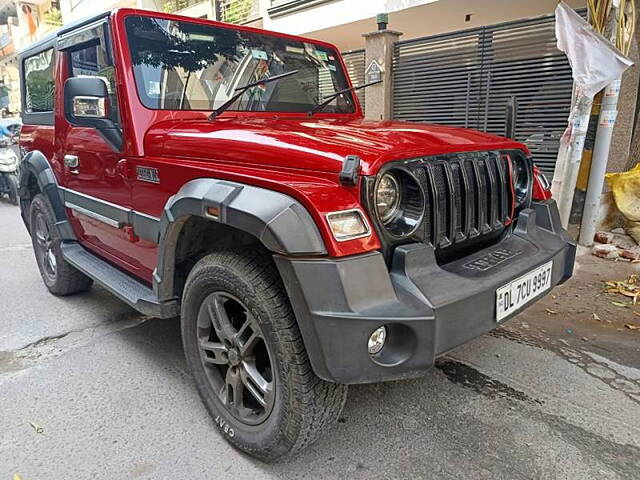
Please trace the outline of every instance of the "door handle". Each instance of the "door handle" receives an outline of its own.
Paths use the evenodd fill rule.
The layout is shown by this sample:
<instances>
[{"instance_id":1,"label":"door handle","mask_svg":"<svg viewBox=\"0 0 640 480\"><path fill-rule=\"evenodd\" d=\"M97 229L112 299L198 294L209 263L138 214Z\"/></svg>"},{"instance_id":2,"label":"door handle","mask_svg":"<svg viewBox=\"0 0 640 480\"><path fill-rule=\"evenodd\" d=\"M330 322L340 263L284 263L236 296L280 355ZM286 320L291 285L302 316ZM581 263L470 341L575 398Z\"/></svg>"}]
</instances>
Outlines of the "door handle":
<instances>
[{"instance_id":1,"label":"door handle","mask_svg":"<svg viewBox=\"0 0 640 480\"><path fill-rule=\"evenodd\" d=\"M79 160L78 156L68 154L64 156L64 162L65 166L71 169L75 169L78 168L79 164Z\"/></svg>"}]
</instances>

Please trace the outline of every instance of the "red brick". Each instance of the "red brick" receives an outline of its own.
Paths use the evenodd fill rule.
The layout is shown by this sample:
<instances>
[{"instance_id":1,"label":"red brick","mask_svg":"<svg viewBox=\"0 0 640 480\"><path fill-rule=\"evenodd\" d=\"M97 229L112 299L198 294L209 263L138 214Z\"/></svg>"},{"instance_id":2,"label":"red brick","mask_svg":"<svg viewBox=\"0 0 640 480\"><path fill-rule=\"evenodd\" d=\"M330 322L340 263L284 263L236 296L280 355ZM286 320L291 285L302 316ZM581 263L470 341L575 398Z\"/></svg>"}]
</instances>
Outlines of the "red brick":
<instances>
[{"instance_id":1,"label":"red brick","mask_svg":"<svg viewBox=\"0 0 640 480\"><path fill-rule=\"evenodd\" d=\"M640 250L634 249L635 250L628 249L624 249L620 254L621 257L634 261L640 259Z\"/></svg>"},{"instance_id":2,"label":"red brick","mask_svg":"<svg viewBox=\"0 0 640 480\"><path fill-rule=\"evenodd\" d=\"M604 232L600 231L602 232L597 232L594 237L595 242L601 243L604 244L609 244L613 242L614 236L612 233L608 232Z\"/></svg>"}]
</instances>

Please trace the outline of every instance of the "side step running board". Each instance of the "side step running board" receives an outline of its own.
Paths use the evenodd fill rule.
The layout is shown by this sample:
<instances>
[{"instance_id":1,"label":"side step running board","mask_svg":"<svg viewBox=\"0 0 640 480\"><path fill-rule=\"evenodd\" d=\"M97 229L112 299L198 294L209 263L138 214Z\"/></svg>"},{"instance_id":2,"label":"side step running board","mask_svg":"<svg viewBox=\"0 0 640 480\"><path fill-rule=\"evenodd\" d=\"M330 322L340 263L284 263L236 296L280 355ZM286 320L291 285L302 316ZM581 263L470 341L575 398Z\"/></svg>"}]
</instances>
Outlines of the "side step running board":
<instances>
[{"instance_id":1,"label":"side step running board","mask_svg":"<svg viewBox=\"0 0 640 480\"><path fill-rule=\"evenodd\" d=\"M154 317L163 318L170 318L179 315L179 307L177 301L161 302L150 288L119 270L87 250L76 242L62 243L61 248L65 260L116 296L143 314Z\"/></svg>"}]
</instances>

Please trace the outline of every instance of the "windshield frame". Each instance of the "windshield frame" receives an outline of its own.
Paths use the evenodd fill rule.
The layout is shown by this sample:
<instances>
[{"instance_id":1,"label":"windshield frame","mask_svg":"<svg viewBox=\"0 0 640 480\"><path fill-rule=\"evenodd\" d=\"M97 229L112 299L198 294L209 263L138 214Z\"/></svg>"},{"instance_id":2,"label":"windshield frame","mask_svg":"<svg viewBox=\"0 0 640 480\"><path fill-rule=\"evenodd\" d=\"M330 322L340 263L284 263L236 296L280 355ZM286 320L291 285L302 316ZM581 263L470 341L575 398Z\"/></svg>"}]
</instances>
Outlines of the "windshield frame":
<instances>
[{"instance_id":1,"label":"windshield frame","mask_svg":"<svg viewBox=\"0 0 640 480\"><path fill-rule=\"evenodd\" d=\"M347 87L353 87L352 82L340 51L335 45L323 41L242 25L229 24L215 21L159 12L128 9L121 9L122 15L118 15L118 29L121 33L121 47L127 72L127 89L133 89L135 98L141 107L150 112L200 113L210 113L215 109L191 108L187 109L155 108L147 106L141 97L141 93L138 86L126 25L126 20L131 17L143 17L167 21L184 22L217 28L275 37L296 42L308 43L333 52L337 61L335 62L341 71ZM222 118L226 116L243 117L267 117L282 116L307 117L309 113L284 110L236 110L229 108L219 116ZM353 91L343 94L349 96L348 102L354 107L350 112L318 112L315 116L322 117L356 118L363 116L362 107L358 97Z\"/></svg>"}]
</instances>

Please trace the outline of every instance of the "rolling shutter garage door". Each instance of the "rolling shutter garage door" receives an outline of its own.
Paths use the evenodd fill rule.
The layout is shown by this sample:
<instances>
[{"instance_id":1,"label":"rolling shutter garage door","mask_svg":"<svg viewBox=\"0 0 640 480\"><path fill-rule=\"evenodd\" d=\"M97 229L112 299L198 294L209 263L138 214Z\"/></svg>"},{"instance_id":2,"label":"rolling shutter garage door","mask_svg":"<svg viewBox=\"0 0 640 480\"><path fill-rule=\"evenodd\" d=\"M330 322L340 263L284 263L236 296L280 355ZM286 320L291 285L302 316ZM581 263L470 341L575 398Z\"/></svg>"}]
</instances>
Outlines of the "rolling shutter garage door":
<instances>
[{"instance_id":1,"label":"rolling shutter garage door","mask_svg":"<svg viewBox=\"0 0 640 480\"><path fill-rule=\"evenodd\" d=\"M351 50L353 51L343 52L342 55L351 81L354 86L358 86L365 83L365 50ZM365 107L365 89L359 89L356 93L361 104L363 112Z\"/></svg>"},{"instance_id":2,"label":"rolling shutter garage door","mask_svg":"<svg viewBox=\"0 0 640 480\"><path fill-rule=\"evenodd\" d=\"M561 136L566 126L571 103L572 89L571 70L565 55L556 48L554 16L545 16L464 31L398 42L394 50L394 119L433 123L472 128L500 135L504 134L505 105L513 95L518 103L518 110L515 137L531 149L536 163L547 173L553 174Z\"/></svg>"}]
</instances>

